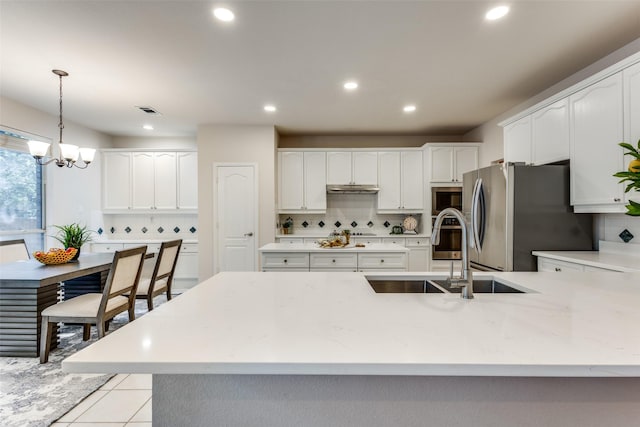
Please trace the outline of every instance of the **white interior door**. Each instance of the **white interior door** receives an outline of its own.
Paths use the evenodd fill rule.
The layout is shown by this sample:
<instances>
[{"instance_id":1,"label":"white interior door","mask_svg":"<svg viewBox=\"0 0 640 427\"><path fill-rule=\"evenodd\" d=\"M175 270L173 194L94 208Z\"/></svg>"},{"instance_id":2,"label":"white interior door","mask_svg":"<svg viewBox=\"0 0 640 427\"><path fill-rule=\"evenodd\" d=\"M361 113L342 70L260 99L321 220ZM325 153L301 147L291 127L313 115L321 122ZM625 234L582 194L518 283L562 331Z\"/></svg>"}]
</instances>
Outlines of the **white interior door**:
<instances>
[{"instance_id":1,"label":"white interior door","mask_svg":"<svg viewBox=\"0 0 640 427\"><path fill-rule=\"evenodd\" d=\"M253 271L257 269L256 263L257 241L257 222L258 202L257 198L256 165L221 164L216 166L216 208L214 213L216 222L217 257L216 272L229 271Z\"/></svg>"}]
</instances>

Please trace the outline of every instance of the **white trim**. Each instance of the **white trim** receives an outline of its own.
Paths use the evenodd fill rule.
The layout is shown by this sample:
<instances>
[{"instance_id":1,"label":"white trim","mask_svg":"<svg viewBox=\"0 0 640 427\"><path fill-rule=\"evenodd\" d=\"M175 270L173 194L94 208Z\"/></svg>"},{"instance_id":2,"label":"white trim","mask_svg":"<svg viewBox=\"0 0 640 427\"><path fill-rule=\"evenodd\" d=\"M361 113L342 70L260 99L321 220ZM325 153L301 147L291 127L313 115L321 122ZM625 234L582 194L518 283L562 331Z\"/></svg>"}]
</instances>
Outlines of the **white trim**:
<instances>
[{"instance_id":1,"label":"white trim","mask_svg":"<svg viewBox=\"0 0 640 427\"><path fill-rule=\"evenodd\" d=\"M164 149L160 148L116 148L118 149L110 148L102 148L97 151L104 152L164 152L197 152L197 149L181 148L168 148Z\"/></svg>"},{"instance_id":2,"label":"white trim","mask_svg":"<svg viewBox=\"0 0 640 427\"><path fill-rule=\"evenodd\" d=\"M498 123L498 126L504 127L526 116L531 114L540 109L550 105L575 93L612 75L622 71L626 68L640 62L640 51L602 70L563 90L510 117Z\"/></svg>"}]
</instances>

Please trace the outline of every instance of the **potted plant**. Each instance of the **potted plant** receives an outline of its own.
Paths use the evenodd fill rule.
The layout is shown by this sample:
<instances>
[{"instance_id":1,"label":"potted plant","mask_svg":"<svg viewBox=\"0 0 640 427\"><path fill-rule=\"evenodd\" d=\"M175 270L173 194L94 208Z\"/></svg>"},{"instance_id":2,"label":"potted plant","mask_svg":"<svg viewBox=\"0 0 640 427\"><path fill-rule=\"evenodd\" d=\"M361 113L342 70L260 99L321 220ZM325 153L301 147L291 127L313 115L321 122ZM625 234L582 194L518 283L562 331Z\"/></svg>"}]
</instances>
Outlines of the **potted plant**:
<instances>
[{"instance_id":1,"label":"potted plant","mask_svg":"<svg viewBox=\"0 0 640 427\"><path fill-rule=\"evenodd\" d=\"M58 229L57 235L53 236L52 237L64 245L65 248L76 248L77 252L73 259L79 258L81 246L85 243L92 240L91 233L94 231L88 230L86 226L81 226L76 223L71 223L73 224L60 226L58 224L53 226Z\"/></svg>"},{"instance_id":2,"label":"potted plant","mask_svg":"<svg viewBox=\"0 0 640 427\"><path fill-rule=\"evenodd\" d=\"M293 226L293 221L291 217L288 217L282 224L282 233L285 234L291 234Z\"/></svg>"},{"instance_id":3,"label":"potted plant","mask_svg":"<svg viewBox=\"0 0 640 427\"><path fill-rule=\"evenodd\" d=\"M620 183L627 181L629 181L625 189L625 193L634 190L640 193L640 139L637 144L637 149L630 144L622 142L619 145L629 151L624 154L634 157L628 165L628 170L626 171L617 172L614 176L620 178L621 178ZM640 216L640 203L629 199L629 204L626 206L627 210L626 214L632 216Z\"/></svg>"}]
</instances>

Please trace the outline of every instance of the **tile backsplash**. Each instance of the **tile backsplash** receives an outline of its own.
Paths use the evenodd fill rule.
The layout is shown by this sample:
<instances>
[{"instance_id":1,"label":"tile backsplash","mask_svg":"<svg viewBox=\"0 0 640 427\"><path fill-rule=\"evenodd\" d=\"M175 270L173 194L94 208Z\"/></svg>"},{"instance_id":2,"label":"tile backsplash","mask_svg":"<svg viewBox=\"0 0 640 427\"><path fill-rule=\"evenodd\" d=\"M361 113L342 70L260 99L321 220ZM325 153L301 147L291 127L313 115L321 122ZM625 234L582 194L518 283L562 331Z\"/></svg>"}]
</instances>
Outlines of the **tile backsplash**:
<instances>
[{"instance_id":1,"label":"tile backsplash","mask_svg":"<svg viewBox=\"0 0 640 427\"><path fill-rule=\"evenodd\" d=\"M143 215L139 214L131 215L114 215L102 215L96 216L90 228L98 233L94 236L94 241L111 240L142 240L146 239L153 240L158 240L178 238L187 239L198 239L197 226L197 214L165 214Z\"/></svg>"},{"instance_id":2,"label":"tile backsplash","mask_svg":"<svg viewBox=\"0 0 640 427\"><path fill-rule=\"evenodd\" d=\"M623 237L628 236L628 232L634 237L627 241L630 244L640 244L640 217L634 217L623 214L600 214L596 216L597 233L599 236L599 240L623 243L624 241ZM623 232L627 229L627 233Z\"/></svg>"}]
</instances>

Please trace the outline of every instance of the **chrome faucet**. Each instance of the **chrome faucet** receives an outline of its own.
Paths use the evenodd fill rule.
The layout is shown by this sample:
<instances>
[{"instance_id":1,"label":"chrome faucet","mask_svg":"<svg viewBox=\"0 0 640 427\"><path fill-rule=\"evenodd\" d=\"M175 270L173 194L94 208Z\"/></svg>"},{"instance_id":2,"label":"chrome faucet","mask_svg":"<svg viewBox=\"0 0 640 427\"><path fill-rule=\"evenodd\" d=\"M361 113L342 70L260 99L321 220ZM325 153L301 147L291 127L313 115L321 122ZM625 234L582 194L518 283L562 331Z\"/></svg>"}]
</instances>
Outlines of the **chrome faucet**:
<instances>
[{"instance_id":1,"label":"chrome faucet","mask_svg":"<svg viewBox=\"0 0 640 427\"><path fill-rule=\"evenodd\" d=\"M450 273L450 278L448 279L451 283L451 287L456 288L462 288L461 293L461 298L470 299L474 298L473 293L473 275L470 266L468 251L468 243L467 226L463 214L458 210L454 208L445 208L436 218L433 227L431 239L431 244L435 245L439 244L440 238L440 231L444 217L451 216L457 218L462 228L462 267L460 276L454 278L453 271L453 264L452 262Z\"/></svg>"}]
</instances>

